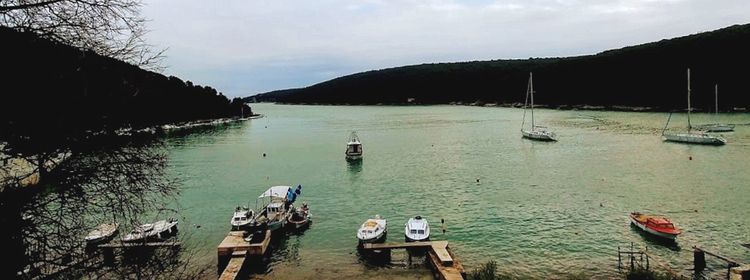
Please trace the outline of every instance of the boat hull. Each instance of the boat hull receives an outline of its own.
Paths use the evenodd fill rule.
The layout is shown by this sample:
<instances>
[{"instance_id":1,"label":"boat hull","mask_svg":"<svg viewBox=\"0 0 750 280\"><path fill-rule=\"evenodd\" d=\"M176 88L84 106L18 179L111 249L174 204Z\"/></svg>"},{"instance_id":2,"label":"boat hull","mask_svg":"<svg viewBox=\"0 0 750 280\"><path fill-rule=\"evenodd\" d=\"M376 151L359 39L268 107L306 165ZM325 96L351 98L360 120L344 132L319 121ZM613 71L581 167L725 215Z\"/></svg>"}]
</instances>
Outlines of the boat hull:
<instances>
[{"instance_id":1,"label":"boat hull","mask_svg":"<svg viewBox=\"0 0 750 280\"><path fill-rule=\"evenodd\" d=\"M730 132L734 131L735 126L734 125L716 124L709 124L707 125L701 126L701 128L708 132Z\"/></svg>"},{"instance_id":2,"label":"boat hull","mask_svg":"<svg viewBox=\"0 0 750 280\"><path fill-rule=\"evenodd\" d=\"M633 224L642 230L655 236L671 240L676 240L677 235L670 234L659 232L650 228L647 227L643 224L639 222L631 216L629 218L632 224Z\"/></svg>"},{"instance_id":3,"label":"boat hull","mask_svg":"<svg viewBox=\"0 0 750 280\"><path fill-rule=\"evenodd\" d=\"M358 238L360 246L361 245L367 243L382 243L386 240L387 236L387 231L384 231L383 233L373 238L368 239L364 239Z\"/></svg>"},{"instance_id":4,"label":"boat hull","mask_svg":"<svg viewBox=\"0 0 750 280\"><path fill-rule=\"evenodd\" d=\"M692 144L709 145L726 145L726 140L721 137L709 135L695 134L663 134L663 141L682 143Z\"/></svg>"},{"instance_id":5,"label":"boat hull","mask_svg":"<svg viewBox=\"0 0 750 280\"><path fill-rule=\"evenodd\" d=\"M543 141L550 142L557 141L556 136L545 133L540 133L536 131L534 131L522 130L522 137L528 139L539 141Z\"/></svg>"}]
</instances>

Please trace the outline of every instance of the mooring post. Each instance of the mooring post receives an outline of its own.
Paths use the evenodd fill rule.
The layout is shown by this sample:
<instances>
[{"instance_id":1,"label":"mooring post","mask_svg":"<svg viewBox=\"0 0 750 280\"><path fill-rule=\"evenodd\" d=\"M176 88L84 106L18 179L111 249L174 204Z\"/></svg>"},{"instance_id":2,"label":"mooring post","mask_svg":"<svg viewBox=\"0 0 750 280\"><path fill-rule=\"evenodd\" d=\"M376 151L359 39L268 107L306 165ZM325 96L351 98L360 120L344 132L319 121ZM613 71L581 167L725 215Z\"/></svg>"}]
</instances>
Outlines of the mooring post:
<instances>
[{"instance_id":1,"label":"mooring post","mask_svg":"<svg viewBox=\"0 0 750 280\"><path fill-rule=\"evenodd\" d=\"M706 265L705 256L705 252L699 248L698 247L694 247L694 270L696 273L701 272L705 269Z\"/></svg>"},{"instance_id":2,"label":"mooring post","mask_svg":"<svg viewBox=\"0 0 750 280\"><path fill-rule=\"evenodd\" d=\"M618 270L621 270L621 250L619 246L618 247Z\"/></svg>"}]
</instances>

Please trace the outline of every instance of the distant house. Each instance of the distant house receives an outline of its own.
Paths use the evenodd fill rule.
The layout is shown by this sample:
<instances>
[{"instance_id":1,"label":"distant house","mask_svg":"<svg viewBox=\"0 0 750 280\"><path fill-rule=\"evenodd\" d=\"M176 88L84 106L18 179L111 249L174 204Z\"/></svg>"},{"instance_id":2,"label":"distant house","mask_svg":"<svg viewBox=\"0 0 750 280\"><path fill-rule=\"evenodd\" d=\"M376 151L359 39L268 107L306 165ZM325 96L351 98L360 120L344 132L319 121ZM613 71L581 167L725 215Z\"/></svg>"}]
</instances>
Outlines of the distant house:
<instances>
[{"instance_id":1,"label":"distant house","mask_svg":"<svg viewBox=\"0 0 750 280\"><path fill-rule=\"evenodd\" d=\"M408 97L410 98L407 98L407 103L414 103L416 99L412 97Z\"/></svg>"}]
</instances>

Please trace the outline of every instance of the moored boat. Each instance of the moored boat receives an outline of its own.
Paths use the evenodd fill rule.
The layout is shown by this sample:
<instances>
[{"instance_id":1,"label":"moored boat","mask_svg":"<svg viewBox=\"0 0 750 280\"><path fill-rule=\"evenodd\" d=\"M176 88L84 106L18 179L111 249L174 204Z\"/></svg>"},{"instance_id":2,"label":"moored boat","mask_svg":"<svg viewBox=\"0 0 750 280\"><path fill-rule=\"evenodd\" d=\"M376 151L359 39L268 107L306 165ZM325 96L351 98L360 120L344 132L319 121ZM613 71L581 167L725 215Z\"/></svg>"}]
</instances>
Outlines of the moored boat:
<instances>
[{"instance_id":1,"label":"moored boat","mask_svg":"<svg viewBox=\"0 0 750 280\"><path fill-rule=\"evenodd\" d=\"M671 220L665 217L661 216L648 215L637 212L632 212L629 216L631 222L638 227L643 230L647 232L656 236L668 239L674 240L680 233L681 235L681 230L674 225Z\"/></svg>"},{"instance_id":2,"label":"moored boat","mask_svg":"<svg viewBox=\"0 0 750 280\"><path fill-rule=\"evenodd\" d=\"M524 104L524 112L521 130L523 138L540 141L557 141L557 135L553 131L549 130L545 127L536 125L534 115L534 101L533 78L533 74L529 72L529 79L528 83L526 96L526 100ZM530 129L524 128L526 117L526 107L530 104L531 119L531 124ZM530 97L530 103L529 102Z\"/></svg>"},{"instance_id":3,"label":"moored boat","mask_svg":"<svg viewBox=\"0 0 750 280\"><path fill-rule=\"evenodd\" d=\"M273 186L261 194L256 201L256 207L260 202L260 205L264 205L263 208L258 210L250 226L251 231L263 230L268 229L272 231L278 230L286 224L289 213L287 207L287 194L291 191L291 187L287 186ZM290 201L288 205L292 205Z\"/></svg>"},{"instance_id":4,"label":"moored boat","mask_svg":"<svg viewBox=\"0 0 750 280\"><path fill-rule=\"evenodd\" d=\"M287 221L287 227L291 229L301 229L306 227L310 224L312 217L309 211L309 208L306 203L303 203L303 207L297 208L288 216Z\"/></svg>"},{"instance_id":5,"label":"moored boat","mask_svg":"<svg viewBox=\"0 0 750 280\"><path fill-rule=\"evenodd\" d=\"M144 242L150 239L162 239L167 237L171 234L177 231L178 222L176 218L171 218L167 220L161 220L153 223L145 224L138 226L129 233L122 238L122 242Z\"/></svg>"},{"instance_id":6,"label":"moored boat","mask_svg":"<svg viewBox=\"0 0 750 280\"><path fill-rule=\"evenodd\" d=\"M722 137L707 134L701 131L693 131L694 128L691 123L691 118L690 118L692 109L691 104L690 69L687 69L687 123L688 125L686 133L667 133L666 131L671 119L672 114L670 113L666 124L662 132L662 138L664 141L668 141L680 143L709 145L723 145L727 143L726 139Z\"/></svg>"},{"instance_id":7,"label":"moored boat","mask_svg":"<svg viewBox=\"0 0 750 280\"><path fill-rule=\"evenodd\" d=\"M232 230L238 230L246 228L250 226L254 221L254 211L249 209L248 207L244 207L238 206L235 210L232 218L230 222Z\"/></svg>"},{"instance_id":8,"label":"moored boat","mask_svg":"<svg viewBox=\"0 0 750 280\"><path fill-rule=\"evenodd\" d=\"M421 241L425 241L429 240L430 232L430 228L427 220L420 216L418 216L409 219L405 225L405 242Z\"/></svg>"},{"instance_id":9,"label":"moored boat","mask_svg":"<svg viewBox=\"0 0 750 280\"><path fill-rule=\"evenodd\" d=\"M362 158L363 152L362 145L355 131L352 131L349 137L349 139L347 143L347 148L345 152L347 160L357 160Z\"/></svg>"},{"instance_id":10,"label":"moored boat","mask_svg":"<svg viewBox=\"0 0 750 280\"><path fill-rule=\"evenodd\" d=\"M387 223L386 219L382 218L377 214L375 217L367 220L363 223L357 232L357 237L360 244L367 243L377 243L384 242L386 238L387 234Z\"/></svg>"},{"instance_id":11,"label":"moored boat","mask_svg":"<svg viewBox=\"0 0 750 280\"><path fill-rule=\"evenodd\" d=\"M112 223L110 224L102 224L98 226L90 232L88 234L85 238L86 244L94 244L104 242L110 240L118 231L119 225L116 223Z\"/></svg>"}]
</instances>

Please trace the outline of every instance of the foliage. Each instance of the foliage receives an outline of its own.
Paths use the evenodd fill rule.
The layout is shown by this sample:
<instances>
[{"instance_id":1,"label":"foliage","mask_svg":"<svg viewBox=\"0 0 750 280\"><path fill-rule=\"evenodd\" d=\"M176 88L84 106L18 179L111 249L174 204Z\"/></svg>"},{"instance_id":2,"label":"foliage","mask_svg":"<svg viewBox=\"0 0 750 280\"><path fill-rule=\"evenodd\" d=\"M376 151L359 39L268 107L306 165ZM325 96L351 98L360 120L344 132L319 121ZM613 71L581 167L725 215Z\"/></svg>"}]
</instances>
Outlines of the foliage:
<instances>
[{"instance_id":1,"label":"foliage","mask_svg":"<svg viewBox=\"0 0 750 280\"><path fill-rule=\"evenodd\" d=\"M522 60L501 60L413 65L358 73L334 79L304 88L278 91L257 95L257 100L291 103L349 104L405 104L410 97L418 104L445 104L453 102L472 103L478 101L486 103L523 103L529 72L534 73L535 103L555 107L575 105L651 107L666 110L686 108L686 67L692 69L693 108L707 110L714 107L714 85L719 84L719 104L722 110L729 110L735 107L750 107L750 96L745 82L747 73L742 70L750 58L750 25L737 25L715 31L604 52L594 55L560 58L533 58Z\"/></svg>"},{"instance_id":2,"label":"foliage","mask_svg":"<svg viewBox=\"0 0 750 280\"><path fill-rule=\"evenodd\" d=\"M140 15L140 9L142 4L140 0L0 0L0 25L23 31L33 32L45 38L52 39L70 45L92 51L101 55L117 58L140 66L155 70L162 69L160 63L163 51L154 51L152 47L145 42L146 31L145 26L146 19Z\"/></svg>"}]
</instances>

